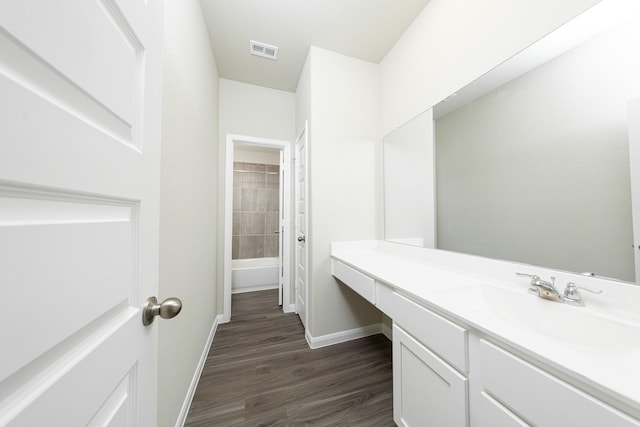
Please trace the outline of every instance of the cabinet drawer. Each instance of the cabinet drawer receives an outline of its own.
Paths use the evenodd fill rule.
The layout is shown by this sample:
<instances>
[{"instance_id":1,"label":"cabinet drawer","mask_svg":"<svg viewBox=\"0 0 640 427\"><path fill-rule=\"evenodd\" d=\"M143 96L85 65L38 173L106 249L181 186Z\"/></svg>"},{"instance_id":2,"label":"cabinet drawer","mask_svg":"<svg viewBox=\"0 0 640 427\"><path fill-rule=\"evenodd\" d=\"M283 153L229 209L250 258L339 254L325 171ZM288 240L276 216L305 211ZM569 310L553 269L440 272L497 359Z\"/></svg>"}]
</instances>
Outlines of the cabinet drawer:
<instances>
[{"instance_id":1,"label":"cabinet drawer","mask_svg":"<svg viewBox=\"0 0 640 427\"><path fill-rule=\"evenodd\" d=\"M367 276L339 261L332 259L332 275L340 280L351 288L360 295L373 304L375 304L375 280Z\"/></svg>"},{"instance_id":2,"label":"cabinet drawer","mask_svg":"<svg viewBox=\"0 0 640 427\"><path fill-rule=\"evenodd\" d=\"M622 413L614 408L528 363L506 351L484 340L480 340L480 370L482 387L497 400L509 408L520 417L535 425L547 427L559 426L627 427L640 426L640 422Z\"/></svg>"},{"instance_id":3,"label":"cabinet drawer","mask_svg":"<svg viewBox=\"0 0 640 427\"><path fill-rule=\"evenodd\" d=\"M462 372L467 373L467 330L397 293L385 285L377 284L377 307L405 330L435 353Z\"/></svg>"},{"instance_id":4,"label":"cabinet drawer","mask_svg":"<svg viewBox=\"0 0 640 427\"><path fill-rule=\"evenodd\" d=\"M478 410L473 424L478 427L528 427L530 426L486 393L481 391L480 396Z\"/></svg>"}]
</instances>

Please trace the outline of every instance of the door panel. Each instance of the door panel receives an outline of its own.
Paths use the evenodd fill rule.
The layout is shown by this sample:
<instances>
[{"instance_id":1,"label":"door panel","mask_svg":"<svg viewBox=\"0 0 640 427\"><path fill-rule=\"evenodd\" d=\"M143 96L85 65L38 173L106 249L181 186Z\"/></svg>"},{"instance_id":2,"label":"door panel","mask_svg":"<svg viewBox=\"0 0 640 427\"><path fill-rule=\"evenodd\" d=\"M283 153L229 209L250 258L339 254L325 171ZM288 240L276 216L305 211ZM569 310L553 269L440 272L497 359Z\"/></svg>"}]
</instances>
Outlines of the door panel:
<instances>
[{"instance_id":1,"label":"door panel","mask_svg":"<svg viewBox=\"0 0 640 427\"><path fill-rule=\"evenodd\" d=\"M295 208L296 236L295 279L296 301L296 310L305 328L307 327L307 308L308 284L307 263L308 259L307 244L306 240L307 236L307 202L306 197L308 185L307 179L308 147L308 125L305 123L305 128L297 140L295 146L296 153L295 158L295 166L296 172L295 183Z\"/></svg>"},{"instance_id":2,"label":"door panel","mask_svg":"<svg viewBox=\"0 0 640 427\"><path fill-rule=\"evenodd\" d=\"M283 307L284 273L284 268L285 264L284 259L284 235L285 213L285 196L284 191L285 185L285 173L284 150L280 150L280 167L279 190L279 205L278 236L278 245L279 267L278 281L279 283L279 305Z\"/></svg>"},{"instance_id":3,"label":"door panel","mask_svg":"<svg viewBox=\"0 0 640 427\"><path fill-rule=\"evenodd\" d=\"M142 327L141 308L147 297L158 294L158 220L161 71L162 2L100 0L95 2L25 0L0 3L0 166L0 286L8 302L0 313L0 343L0 425L156 425L156 327Z\"/></svg>"},{"instance_id":4,"label":"door panel","mask_svg":"<svg viewBox=\"0 0 640 427\"><path fill-rule=\"evenodd\" d=\"M141 72L142 61L138 59L143 49L139 36L124 16L117 2L110 0L87 2L67 1L47 2L21 1L11 6L11 19L3 19L2 24L16 45L21 47L24 53L42 62L43 68L30 75L43 79L56 77L65 80L66 85L74 87L88 99L103 105L105 109L128 124L134 123L135 98L141 93L136 90L137 82L131 78ZM143 28L142 16L133 10L145 7L142 0L132 1L127 18L132 19L137 30ZM48 68L51 75L43 71Z\"/></svg>"},{"instance_id":5,"label":"door panel","mask_svg":"<svg viewBox=\"0 0 640 427\"><path fill-rule=\"evenodd\" d=\"M632 217L633 225L633 239L634 243L633 247L635 266L635 281L640 282L640 98L636 98L628 102L628 133L631 186Z\"/></svg>"}]
</instances>

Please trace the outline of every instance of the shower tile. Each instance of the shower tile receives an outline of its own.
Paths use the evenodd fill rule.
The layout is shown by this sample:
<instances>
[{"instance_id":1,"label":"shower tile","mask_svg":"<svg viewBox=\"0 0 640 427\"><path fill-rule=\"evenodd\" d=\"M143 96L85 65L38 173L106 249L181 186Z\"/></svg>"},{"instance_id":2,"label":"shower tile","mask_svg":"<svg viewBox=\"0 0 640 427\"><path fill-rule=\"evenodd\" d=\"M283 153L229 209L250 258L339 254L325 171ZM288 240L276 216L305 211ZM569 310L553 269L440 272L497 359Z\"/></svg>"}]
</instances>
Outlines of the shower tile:
<instances>
[{"instance_id":1,"label":"shower tile","mask_svg":"<svg viewBox=\"0 0 640 427\"><path fill-rule=\"evenodd\" d=\"M241 213L239 212L233 212L232 225L232 236L239 236L241 232Z\"/></svg>"},{"instance_id":2,"label":"shower tile","mask_svg":"<svg viewBox=\"0 0 640 427\"><path fill-rule=\"evenodd\" d=\"M259 207L259 193L258 195L259 190L251 188L241 188L241 201L242 211L256 212L260 210Z\"/></svg>"},{"instance_id":3,"label":"shower tile","mask_svg":"<svg viewBox=\"0 0 640 427\"><path fill-rule=\"evenodd\" d=\"M239 257L243 259L250 258L260 258L264 257L264 236L244 236L240 238L239 253Z\"/></svg>"},{"instance_id":4,"label":"shower tile","mask_svg":"<svg viewBox=\"0 0 640 427\"><path fill-rule=\"evenodd\" d=\"M233 190L233 210L234 212L242 210L241 197L241 191L242 189L238 187L234 187Z\"/></svg>"},{"instance_id":5,"label":"shower tile","mask_svg":"<svg viewBox=\"0 0 640 427\"><path fill-rule=\"evenodd\" d=\"M244 186L245 180L245 174L240 172L235 172L234 170L233 175L233 188L241 188Z\"/></svg>"},{"instance_id":6,"label":"shower tile","mask_svg":"<svg viewBox=\"0 0 640 427\"><path fill-rule=\"evenodd\" d=\"M265 240L264 257L275 257L279 256L279 239L277 235L272 236L269 235L265 236Z\"/></svg>"},{"instance_id":7,"label":"shower tile","mask_svg":"<svg viewBox=\"0 0 640 427\"><path fill-rule=\"evenodd\" d=\"M279 174L280 169L279 165L265 165L265 168L266 172L278 172Z\"/></svg>"},{"instance_id":8,"label":"shower tile","mask_svg":"<svg viewBox=\"0 0 640 427\"><path fill-rule=\"evenodd\" d=\"M278 212L268 212L265 214L266 218L266 230L265 234L269 236L270 235L275 235L275 230L276 232L279 228L279 216Z\"/></svg>"},{"instance_id":9,"label":"shower tile","mask_svg":"<svg viewBox=\"0 0 640 427\"><path fill-rule=\"evenodd\" d=\"M240 172L234 171L234 188L264 188L266 180L264 173L256 172Z\"/></svg>"},{"instance_id":10,"label":"shower tile","mask_svg":"<svg viewBox=\"0 0 640 427\"><path fill-rule=\"evenodd\" d=\"M244 236L251 235L265 235L265 214L256 212L241 212L240 235Z\"/></svg>"},{"instance_id":11,"label":"shower tile","mask_svg":"<svg viewBox=\"0 0 640 427\"><path fill-rule=\"evenodd\" d=\"M256 200L257 204L256 209L259 212L265 212L267 209L267 190L263 189L257 189L256 192Z\"/></svg>"},{"instance_id":12,"label":"shower tile","mask_svg":"<svg viewBox=\"0 0 640 427\"><path fill-rule=\"evenodd\" d=\"M237 168L239 169L247 171L265 172L267 166L263 164L251 163L242 162L241 164L239 161L239 167L240 165L242 166Z\"/></svg>"},{"instance_id":13,"label":"shower tile","mask_svg":"<svg viewBox=\"0 0 640 427\"><path fill-rule=\"evenodd\" d=\"M279 189L279 174L266 174L266 188L271 189Z\"/></svg>"},{"instance_id":14,"label":"shower tile","mask_svg":"<svg viewBox=\"0 0 640 427\"><path fill-rule=\"evenodd\" d=\"M232 259L239 259L240 251L240 237L238 236L232 236Z\"/></svg>"},{"instance_id":15,"label":"shower tile","mask_svg":"<svg viewBox=\"0 0 640 427\"><path fill-rule=\"evenodd\" d=\"M265 195L266 201L265 210L273 212L275 211L279 211L279 189L265 189Z\"/></svg>"},{"instance_id":16,"label":"shower tile","mask_svg":"<svg viewBox=\"0 0 640 427\"><path fill-rule=\"evenodd\" d=\"M265 188L266 182L266 174L259 172L251 172L249 173L245 173L246 177L246 181L247 183L246 188L251 188L255 189L260 188Z\"/></svg>"}]
</instances>

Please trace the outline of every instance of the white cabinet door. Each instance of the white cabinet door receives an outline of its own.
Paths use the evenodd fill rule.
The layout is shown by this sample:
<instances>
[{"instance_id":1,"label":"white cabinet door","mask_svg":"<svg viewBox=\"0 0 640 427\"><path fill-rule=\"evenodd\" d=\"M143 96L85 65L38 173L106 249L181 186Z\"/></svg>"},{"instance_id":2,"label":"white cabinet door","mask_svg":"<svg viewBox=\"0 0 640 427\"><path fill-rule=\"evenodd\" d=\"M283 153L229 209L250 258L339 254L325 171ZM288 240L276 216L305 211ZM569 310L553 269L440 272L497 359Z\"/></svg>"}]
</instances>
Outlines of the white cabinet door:
<instances>
[{"instance_id":1,"label":"white cabinet door","mask_svg":"<svg viewBox=\"0 0 640 427\"><path fill-rule=\"evenodd\" d=\"M0 286L4 302L0 315L0 425L33 426L128 425L152 426L156 425L156 326L144 328L140 310L147 297L157 293L158 210L161 78L162 2L138 0L58 1L0 1Z\"/></svg>"},{"instance_id":2,"label":"white cabinet door","mask_svg":"<svg viewBox=\"0 0 640 427\"><path fill-rule=\"evenodd\" d=\"M393 383L394 405L394 420L399 426L416 427L464 427L468 425L467 384L468 380L409 335L401 328L394 324L393 329Z\"/></svg>"}]
</instances>

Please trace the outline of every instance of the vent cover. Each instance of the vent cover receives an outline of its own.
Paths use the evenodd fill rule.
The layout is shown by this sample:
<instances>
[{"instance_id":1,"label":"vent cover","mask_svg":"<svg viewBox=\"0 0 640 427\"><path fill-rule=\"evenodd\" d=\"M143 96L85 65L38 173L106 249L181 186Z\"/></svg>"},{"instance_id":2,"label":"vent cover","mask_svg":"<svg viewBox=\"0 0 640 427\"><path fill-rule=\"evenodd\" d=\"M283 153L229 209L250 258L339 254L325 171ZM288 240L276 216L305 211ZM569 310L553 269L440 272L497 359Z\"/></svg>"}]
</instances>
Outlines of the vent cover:
<instances>
[{"instance_id":1,"label":"vent cover","mask_svg":"<svg viewBox=\"0 0 640 427\"><path fill-rule=\"evenodd\" d=\"M254 55L264 57L269 59L276 60L277 59L278 47L259 42L250 40L250 53Z\"/></svg>"}]
</instances>

